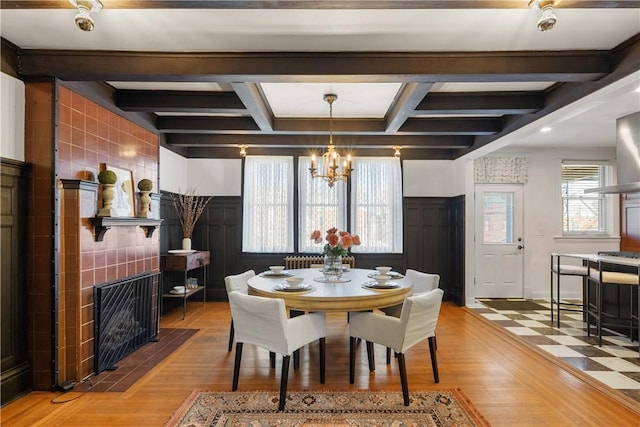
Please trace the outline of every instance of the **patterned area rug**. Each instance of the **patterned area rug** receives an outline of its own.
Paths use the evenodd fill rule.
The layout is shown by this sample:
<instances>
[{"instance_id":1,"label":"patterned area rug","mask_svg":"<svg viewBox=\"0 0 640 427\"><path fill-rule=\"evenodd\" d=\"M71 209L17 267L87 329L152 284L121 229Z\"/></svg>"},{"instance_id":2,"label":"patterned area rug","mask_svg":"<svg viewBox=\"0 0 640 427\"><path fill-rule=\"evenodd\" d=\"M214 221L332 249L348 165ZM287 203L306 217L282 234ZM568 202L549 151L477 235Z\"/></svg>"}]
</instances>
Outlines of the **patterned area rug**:
<instances>
[{"instance_id":1,"label":"patterned area rug","mask_svg":"<svg viewBox=\"0 0 640 427\"><path fill-rule=\"evenodd\" d=\"M255 427L274 426L283 427L306 426L341 426L358 427L373 426L388 427L415 426L485 426L489 425L460 390L442 390L444 391L410 392L410 406L403 406L402 392L326 392L310 391L288 392L285 412L278 412L278 392L193 392L165 426L195 427L242 426Z\"/></svg>"}]
</instances>

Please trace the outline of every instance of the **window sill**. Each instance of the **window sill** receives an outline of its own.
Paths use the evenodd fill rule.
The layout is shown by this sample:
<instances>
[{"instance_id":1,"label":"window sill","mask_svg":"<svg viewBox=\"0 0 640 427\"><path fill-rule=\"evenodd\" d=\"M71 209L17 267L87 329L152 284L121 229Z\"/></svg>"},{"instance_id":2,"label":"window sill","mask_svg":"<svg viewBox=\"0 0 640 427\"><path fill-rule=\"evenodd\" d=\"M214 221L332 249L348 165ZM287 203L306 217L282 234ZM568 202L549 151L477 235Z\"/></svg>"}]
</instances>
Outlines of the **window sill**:
<instances>
[{"instance_id":1,"label":"window sill","mask_svg":"<svg viewBox=\"0 0 640 427\"><path fill-rule=\"evenodd\" d=\"M562 242L569 243L578 243L576 242L585 243L593 242L602 243L613 243L611 244L619 243L620 239L620 236L600 235L574 235L572 236L554 236L554 241L562 243Z\"/></svg>"}]
</instances>

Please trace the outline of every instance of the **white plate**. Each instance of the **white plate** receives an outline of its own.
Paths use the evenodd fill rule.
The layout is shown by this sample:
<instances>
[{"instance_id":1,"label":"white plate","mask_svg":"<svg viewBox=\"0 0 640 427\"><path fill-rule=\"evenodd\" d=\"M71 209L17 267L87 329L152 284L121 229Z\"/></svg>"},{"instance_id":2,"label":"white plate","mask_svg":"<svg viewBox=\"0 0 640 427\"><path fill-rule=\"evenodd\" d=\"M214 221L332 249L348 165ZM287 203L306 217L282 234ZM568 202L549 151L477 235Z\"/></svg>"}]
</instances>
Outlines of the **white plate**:
<instances>
[{"instance_id":1,"label":"white plate","mask_svg":"<svg viewBox=\"0 0 640 427\"><path fill-rule=\"evenodd\" d=\"M310 285L305 283L298 285L300 286L292 287L286 283L282 283L277 285L272 288L276 291L289 292L298 292L314 290L314 288Z\"/></svg>"},{"instance_id":2,"label":"white plate","mask_svg":"<svg viewBox=\"0 0 640 427\"><path fill-rule=\"evenodd\" d=\"M179 295L181 295L186 293L190 290L186 289L183 291L178 291L174 289L173 289L169 291L170 294Z\"/></svg>"},{"instance_id":3,"label":"white plate","mask_svg":"<svg viewBox=\"0 0 640 427\"><path fill-rule=\"evenodd\" d=\"M396 288L400 286L397 282L389 281L384 284L379 284L375 281L368 281L370 282L365 282L362 286L362 287L370 289L392 289Z\"/></svg>"},{"instance_id":4,"label":"white plate","mask_svg":"<svg viewBox=\"0 0 640 427\"><path fill-rule=\"evenodd\" d=\"M386 274L387 275L397 279L400 278L405 278L403 277L405 276L398 272L397 272L392 271ZM368 274L367 277L373 278L374 277L380 275L377 271L376 272Z\"/></svg>"},{"instance_id":5,"label":"white plate","mask_svg":"<svg viewBox=\"0 0 640 427\"><path fill-rule=\"evenodd\" d=\"M287 272L275 273L271 271L266 271L261 274L262 277L275 278L291 277L294 275L291 273Z\"/></svg>"},{"instance_id":6,"label":"white plate","mask_svg":"<svg viewBox=\"0 0 640 427\"><path fill-rule=\"evenodd\" d=\"M174 250L168 250L168 253L173 254L187 254L194 253L197 251L195 250L190 250L176 249Z\"/></svg>"}]
</instances>

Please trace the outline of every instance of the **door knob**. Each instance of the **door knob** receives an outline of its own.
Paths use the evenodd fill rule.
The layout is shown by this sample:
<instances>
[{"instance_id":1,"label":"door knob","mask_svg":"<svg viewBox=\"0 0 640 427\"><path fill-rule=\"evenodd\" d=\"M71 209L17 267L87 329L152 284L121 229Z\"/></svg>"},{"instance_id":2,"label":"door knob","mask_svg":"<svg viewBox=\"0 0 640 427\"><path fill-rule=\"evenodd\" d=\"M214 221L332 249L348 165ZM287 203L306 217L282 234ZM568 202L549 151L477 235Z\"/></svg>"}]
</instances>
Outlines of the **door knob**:
<instances>
[{"instance_id":1,"label":"door knob","mask_svg":"<svg viewBox=\"0 0 640 427\"><path fill-rule=\"evenodd\" d=\"M525 247L522 245L518 245L517 248L519 250L521 250Z\"/></svg>"}]
</instances>

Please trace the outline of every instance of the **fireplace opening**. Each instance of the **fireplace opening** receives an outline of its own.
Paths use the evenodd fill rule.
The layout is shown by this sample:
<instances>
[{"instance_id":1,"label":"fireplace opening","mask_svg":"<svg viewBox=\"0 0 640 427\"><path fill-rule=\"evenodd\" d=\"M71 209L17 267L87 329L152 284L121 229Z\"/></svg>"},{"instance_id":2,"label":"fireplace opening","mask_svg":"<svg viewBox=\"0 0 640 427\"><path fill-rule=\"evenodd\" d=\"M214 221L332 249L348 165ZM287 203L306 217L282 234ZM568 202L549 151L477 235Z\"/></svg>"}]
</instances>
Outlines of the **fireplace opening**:
<instances>
[{"instance_id":1,"label":"fireplace opening","mask_svg":"<svg viewBox=\"0 0 640 427\"><path fill-rule=\"evenodd\" d=\"M115 363L148 342L157 338L158 330L157 290L159 278L159 273L146 273L95 286L94 291L95 345L94 349L96 373L116 369Z\"/></svg>"}]
</instances>

